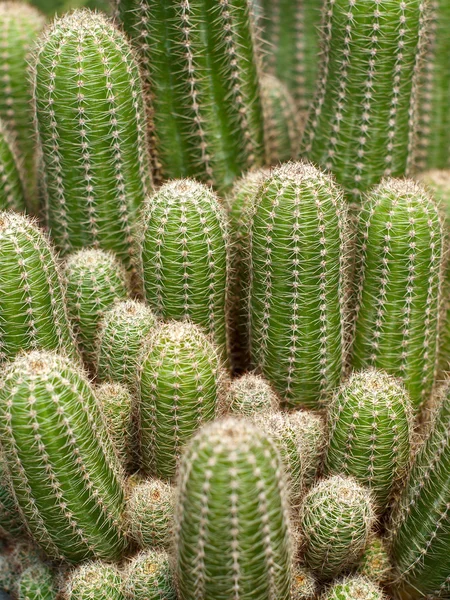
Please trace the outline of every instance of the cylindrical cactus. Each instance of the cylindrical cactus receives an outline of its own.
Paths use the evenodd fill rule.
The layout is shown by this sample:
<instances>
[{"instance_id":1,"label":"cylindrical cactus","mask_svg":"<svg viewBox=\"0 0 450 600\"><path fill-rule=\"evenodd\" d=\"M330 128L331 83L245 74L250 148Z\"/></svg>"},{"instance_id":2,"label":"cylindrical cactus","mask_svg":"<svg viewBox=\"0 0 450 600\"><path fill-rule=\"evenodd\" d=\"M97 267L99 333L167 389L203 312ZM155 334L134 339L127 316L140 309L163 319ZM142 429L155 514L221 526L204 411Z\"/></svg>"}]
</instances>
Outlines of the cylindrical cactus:
<instances>
[{"instance_id":1,"label":"cylindrical cactus","mask_svg":"<svg viewBox=\"0 0 450 600\"><path fill-rule=\"evenodd\" d=\"M65 596L70 600L125 600L123 589L124 582L122 575L115 566L98 561L88 563L78 567L71 573L66 584Z\"/></svg>"},{"instance_id":2,"label":"cylindrical cactus","mask_svg":"<svg viewBox=\"0 0 450 600\"><path fill-rule=\"evenodd\" d=\"M96 342L98 325L105 311L116 302L127 298L129 291L129 283L125 267L111 252L95 249L83 249L69 256L64 267L64 276L68 311L79 347L86 364L94 365L96 358L97 346Z\"/></svg>"},{"instance_id":3,"label":"cylindrical cactus","mask_svg":"<svg viewBox=\"0 0 450 600\"><path fill-rule=\"evenodd\" d=\"M16 144L10 132L3 121L0 121L0 210L10 210L25 211L25 191L23 179L23 172L21 158L18 154ZM1 3L0 5L0 14L1 12Z\"/></svg>"},{"instance_id":4,"label":"cylindrical cactus","mask_svg":"<svg viewBox=\"0 0 450 600\"><path fill-rule=\"evenodd\" d=\"M228 0L217 2L198 0L183 1L173 0L116 0L119 18L136 47L143 66L144 80L148 87L148 100L152 115L151 137L155 168L158 177L167 178L194 177L222 191L232 185L234 179L247 169L264 163L264 138L263 111L260 98L258 61L254 51L255 39L250 11L251 4L246 0Z\"/></svg>"},{"instance_id":5,"label":"cylindrical cactus","mask_svg":"<svg viewBox=\"0 0 450 600\"><path fill-rule=\"evenodd\" d=\"M75 358L77 353L65 306L65 302L56 258L45 235L40 231L29 218L11 212L0 212L0 362L13 358L19 352L39 348L63 351Z\"/></svg>"},{"instance_id":6,"label":"cylindrical cactus","mask_svg":"<svg viewBox=\"0 0 450 600\"><path fill-rule=\"evenodd\" d=\"M228 257L228 228L226 214L215 194L205 186L193 180L177 180L165 184L147 200L143 213L139 244L141 255L142 276L146 300L158 315L166 319L187 319L203 327L225 351L226 345L226 324Z\"/></svg>"},{"instance_id":7,"label":"cylindrical cactus","mask_svg":"<svg viewBox=\"0 0 450 600\"><path fill-rule=\"evenodd\" d=\"M303 152L309 160L332 171L351 199L358 202L362 193L385 177L398 177L404 175L410 163L415 136L417 118L417 81L421 62L424 33L424 0L411 0L407 2L370 0L360 3L353 0L326 0L323 11L322 32L322 62L319 69L316 94L303 138Z\"/></svg>"},{"instance_id":8,"label":"cylindrical cactus","mask_svg":"<svg viewBox=\"0 0 450 600\"><path fill-rule=\"evenodd\" d=\"M291 600L311 600L316 597L319 587L318 582L314 575L307 569L300 565L295 564L292 573L291 596Z\"/></svg>"},{"instance_id":9,"label":"cylindrical cactus","mask_svg":"<svg viewBox=\"0 0 450 600\"><path fill-rule=\"evenodd\" d=\"M366 549L358 566L358 574L365 577L374 582L380 585L384 585L391 581L393 573L393 568L388 553L387 546L383 538L378 536L374 536Z\"/></svg>"},{"instance_id":10,"label":"cylindrical cactus","mask_svg":"<svg viewBox=\"0 0 450 600\"><path fill-rule=\"evenodd\" d=\"M274 171L258 190L251 221L251 279L249 308L252 359L255 365L274 386L288 405L294 407L302 404L315 407L321 404L339 382L343 371L345 350L345 315L347 248L346 209L342 194L329 175L325 174L308 163L286 163Z\"/></svg>"},{"instance_id":11,"label":"cylindrical cactus","mask_svg":"<svg viewBox=\"0 0 450 600\"><path fill-rule=\"evenodd\" d=\"M138 415L142 466L144 470L159 478L170 479L175 475L178 459L184 445L202 424L215 418L222 402L222 384L224 376L218 351L198 326L188 323L171 322L160 326L149 334L143 349L139 371L139 400L136 408Z\"/></svg>"},{"instance_id":12,"label":"cylindrical cactus","mask_svg":"<svg viewBox=\"0 0 450 600\"><path fill-rule=\"evenodd\" d=\"M20 575L18 600L55 600L57 596L57 590L54 581L54 576L50 569L45 564L41 564L29 568Z\"/></svg>"},{"instance_id":13,"label":"cylindrical cactus","mask_svg":"<svg viewBox=\"0 0 450 600\"><path fill-rule=\"evenodd\" d=\"M3 451L0 450L0 538L7 537L18 538L25 533L25 527L15 501L10 479L6 460Z\"/></svg>"},{"instance_id":14,"label":"cylindrical cactus","mask_svg":"<svg viewBox=\"0 0 450 600\"><path fill-rule=\"evenodd\" d=\"M336 393L328 408L328 445L326 459L326 469L329 473L353 476L363 485L367 485L372 491L377 510L381 514L386 510L393 495L404 481L410 465L411 445L414 423L411 401L401 382L381 371L370 369L353 375Z\"/></svg>"},{"instance_id":15,"label":"cylindrical cactus","mask_svg":"<svg viewBox=\"0 0 450 600\"><path fill-rule=\"evenodd\" d=\"M358 484L353 478L345 477L339 475L321 481L312 488L305 498L301 510L300 518L301 532L301 539L303 543L303 557L308 567L322 580L328 580L333 578L343 571L355 565L361 557L367 545L372 528L375 523L375 513L370 492Z\"/></svg>"},{"instance_id":16,"label":"cylindrical cactus","mask_svg":"<svg viewBox=\"0 0 450 600\"><path fill-rule=\"evenodd\" d=\"M232 598L243 600L252 598L286 600L290 599L291 573L291 545L287 504L282 466L274 444L261 430L246 421L229 418L206 426L195 436L184 454L180 471L175 523L175 557L178 595L180 600L228 600Z\"/></svg>"},{"instance_id":17,"label":"cylindrical cactus","mask_svg":"<svg viewBox=\"0 0 450 600\"><path fill-rule=\"evenodd\" d=\"M174 579L169 555L163 551L148 550L140 553L135 557L130 562L126 567L124 578L124 589L126 600L177 600Z\"/></svg>"},{"instance_id":18,"label":"cylindrical cactus","mask_svg":"<svg viewBox=\"0 0 450 600\"><path fill-rule=\"evenodd\" d=\"M359 576L350 576L333 584L320 596L320 600L388 600L381 588L366 578Z\"/></svg>"},{"instance_id":19,"label":"cylindrical cactus","mask_svg":"<svg viewBox=\"0 0 450 600\"><path fill-rule=\"evenodd\" d=\"M359 231L359 242L356 279L357 285L356 316L353 349L353 368L360 369L373 366L401 378L410 395L414 408L431 397L437 370L441 313L443 306L443 290L445 245L443 226L437 207L424 188L410 180L387 179L373 190L367 200L360 218Z\"/></svg>"},{"instance_id":20,"label":"cylindrical cactus","mask_svg":"<svg viewBox=\"0 0 450 600\"><path fill-rule=\"evenodd\" d=\"M63 254L85 247L92 246L114 251L127 266L133 264L133 238L135 213L149 191L149 164L146 143L146 122L139 71L129 44L123 35L102 15L85 10L77 10L56 20L41 38L32 63L34 107L38 140L42 151L43 179L47 221L54 241Z\"/></svg>"},{"instance_id":21,"label":"cylindrical cactus","mask_svg":"<svg viewBox=\"0 0 450 600\"><path fill-rule=\"evenodd\" d=\"M152 329L156 327L157 321L155 316L151 309L143 303L132 300L117 302L104 312L98 326L96 368L97 376L100 381L112 380L126 385L134 390L137 382L138 360L143 341Z\"/></svg>"},{"instance_id":22,"label":"cylindrical cactus","mask_svg":"<svg viewBox=\"0 0 450 600\"><path fill-rule=\"evenodd\" d=\"M100 408L86 377L67 359L52 353L35 351L19 357L7 367L0 385L0 438L6 459L15 499L23 519L36 541L50 557L63 558L71 562L77 562L94 556L110 559L119 558L127 545L122 530L122 517L124 502L120 464L114 452Z\"/></svg>"},{"instance_id":23,"label":"cylindrical cactus","mask_svg":"<svg viewBox=\"0 0 450 600\"><path fill-rule=\"evenodd\" d=\"M227 395L227 405L230 412L238 415L251 416L260 413L264 413L275 411L279 408L279 398L270 385L263 377L252 373L247 373L233 380L229 387Z\"/></svg>"}]
</instances>

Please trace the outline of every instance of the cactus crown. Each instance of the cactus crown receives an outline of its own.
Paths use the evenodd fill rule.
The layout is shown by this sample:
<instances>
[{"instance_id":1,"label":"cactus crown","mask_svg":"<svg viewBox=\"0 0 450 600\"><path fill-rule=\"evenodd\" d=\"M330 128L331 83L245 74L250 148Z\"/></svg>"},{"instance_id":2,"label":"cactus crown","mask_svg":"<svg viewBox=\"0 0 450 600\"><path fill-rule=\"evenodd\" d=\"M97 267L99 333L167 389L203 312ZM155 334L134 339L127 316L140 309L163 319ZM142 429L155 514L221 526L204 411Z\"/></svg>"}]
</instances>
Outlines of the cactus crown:
<instances>
[{"instance_id":1,"label":"cactus crown","mask_svg":"<svg viewBox=\"0 0 450 600\"><path fill-rule=\"evenodd\" d=\"M97 600L124 600L122 576L116 567L107 563L97 562L90 562L76 568L71 574L66 585L66 595L69 600L87 600L95 598Z\"/></svg>"},{"instance_id":2,"label":"cactus crown","mask_svg":"<svg viewBox=\"0 0 450 600\"><path fill-rule=\"evenodd\" d=\"M247 373L233 380L228 390L228 397L227 402L230 412L248 416L261 412L274 411L279 407L279 399L268 382L261 376L251 373Z\"/></svg>"},{"instance_id":3,"label":"cactus crown","mask_svg":"<svg viewBox=\"0 0 450 600\"><path fill-rule=\"evenodd\" d=\"M329 589L324 592L320 598L320 600L387 600L386 596L378 586L365 577L359 576L349 576L338 582L333 584Z\"/></svg>"},{"instance_id":4,"label":"cactus crown","mask_svg":"<svg viewBox=\"0 0 450 600\"><path fill-rule=\"evenodd\" d=\"M291 600L310 600L316 596L319 586L317 580L312 573L302 566L297 564L293 566L291 596Z\"/></svg>"},{"instance_id":5,"label":"cactus crown","mask_svg":"<svg viewBox=\"0 0 450 600\"><path fill-rule=\"evenodd\" d=\"M132 600L177 600L177 596L170 561L169 555L163 551L147 550L136 555L128 564L125 569L124 582L124 586L126 597Z\"/></svg>"}]
</instances>

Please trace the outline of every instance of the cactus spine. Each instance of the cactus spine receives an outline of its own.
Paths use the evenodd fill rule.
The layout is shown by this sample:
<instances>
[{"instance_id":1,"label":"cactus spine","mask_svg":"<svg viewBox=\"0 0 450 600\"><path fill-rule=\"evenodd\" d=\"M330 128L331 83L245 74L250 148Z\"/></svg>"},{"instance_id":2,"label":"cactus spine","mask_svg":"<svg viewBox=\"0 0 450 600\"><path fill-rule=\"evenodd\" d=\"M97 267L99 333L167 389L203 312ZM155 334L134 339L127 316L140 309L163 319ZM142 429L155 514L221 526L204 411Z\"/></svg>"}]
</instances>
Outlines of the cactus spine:
<instances>
[{"instance_id":1,"label":"cactus spine","mask_svg":"<svg viewBox=\"0 0 450 600\"><path fill-rule=\"evenodd\" d=\"M130 562L126 568L124 587L125 591L125 597L129 600L177 600L177 596L169 557L166 552L150 550L139 554Z\"/></svg>"},{"instance_id":2,"label":"cactus spine","mask_svg":"<svg viewBox=\"0 0 450 600\"><path fill-rule=\"evenodd\" d=\"M340 381L343 368L344 349L347 239L346 210L342 194L331 178L308 163L287 163L274 171L259 190L255 201L251 224L250 340L253 362L280 394L288 406L295 407L302 404L317 408ZM311 289L319 292L311 295Z\"/></svg>"},{"instance_id":3,"label":"cactus spine","mask_svg":"<svg viewBox=\"0 0 450 600\"><path fill-rule=\"evenodd\" d=\"M416 408L429 397L433 389L437 367L440 329L445 255L443 227L436 205L424 189L413 181L389 179L384 181L371 192L360 219L357 284L356 320L353 348L353 368L360 369L370 366L382 369L402 379Z\"/></svg>"},{"instance_id":4,"label":"cactus spine","mask_svg":"<svg viewBox=\"0 0 450 600\"><path fill-rule=\"evenodd\" d=\"M0 210L10 210L25 211L25 192L22 167L17 151L16 145L11 134L7 129L3 121L0 121Z\"/></svg>"},{"instance_id":5,"label":"cactus spine","mask_svg":"<svg viewBox=\"0 0 450 600\"><path fill-rule=\"evenodd\" d=\"M77 354L72 333L66 311L64 297L56 258L45 235L40 231L30 219L11 212L0 212L0 270L2 274L0 281L0 362L11 359L19 352L40 348L63 351L76 358Z\"/></svg>"},{"instance_id":6,"label":"cactus spine","mask_svg":"<svg viewBox=\"0 0 450 600\"><path fill-rule=\"evenodd\" d=\"M125 30L134 42L141 59L145 81L149 89L148 100L154 122L151 133L154 164L159 177L166 178L194 177L222 191L232 185L234 179L245 170L262 164L264 160L263 112L260 97L257 59L254 52L255 38L250 11L250 3L246 0L205 1L117 0L118 14Z\"/></svg>"},{"instance_id":7,"label":"cactus spine","mask_svg":"<svg viewBox=\"0 0 450 600\"><path fill-rule=\"evenodd\" d=\"M85 247L92 246L114 251L127 266L133 263L134 214L150 189L149 168L146 144L145 117L139 71L128 42L102 15L85 10L78 10L57 19L41 38L33 60L33 88L35 117L38 137L43 154L44 186L47 221L56 244L63 254Z\"/></svg>"},{"instance_id":8,"label":"cactus spine","mask_svg":"<svg viewBox=\"0 0 450 600\"><path fill-rule=\"evenodd\" d=\"M422 55L423 40L424 4L421 0L412 0L408 2L370 0L361 4L351 0L326 0L322 28L322 63L319 69L317 90L303 139L303 150L308 159L332 171L351 199L358 202L362 193L385 177L404 175L410 164L415 136L417 116L417 81Z\"/></svg>"},{"instance_id":9,"label":"cactus spine","mask_svg":"<svg viewBox=\"0 0 450 600\"><path fill-rule=\"evenodd\" d=\"M381 589L375 584L364 577L358 576L349 576L334 584L320 596L320 600L387 600L387 598Z\"/></svg>"},{"instance_id":10,"label":"cactus spine","mask_svg":"<svg viewBox=\"0 0 450 600\"><path fill-rule=\"evenodd\" d=\"M191 600L199 598L206 600L227 600L232 597L241 600L252 598L286 600L290 599L291 571L291 546L284 481L280 460L274 445L264 433L250 423L230 418L204 427L191 442L183 457L179 480L179 491L175 522L175 556L178 593L180 600Z\"/></svg>"},{"instance_id":11,"label":"cactus spine","mask_svg":"<svg viewBox=\"0 0 450 600\"><path fill-rule=\"evenodd\" d=\"M0 384L0 440L4 450L15 498L21 514L34 538L50 557L76 562L95 556L112 559L119 558L125 547L125 540L121 530L124 501L119 463L115 455L94 393L83 373L71 365L71 360L46 352L32 352L18 358L6 368L4 378Z\"/></svg>"},{"instance_id":12,"label":"cactus spine","mask_svg":"<svg viewBox=\"0 0 450 600\"><path fill-rule=\"evenodd\" d=\"M23 572L20 578L18 600L55 600L57 596L57 592L54 583L54 578L52 573L46 565L42 564L29 568Z\"/></svg>"},{"instance_id":13,"label":"cactus spine","mask_svg":"<svg viewBox=\"0 0 450 600\"><path fill-rule=\"evenodd\" d=\"M69 600L125 600L123 589L124 582L121 574L114 566L100 562L92 562L81 566L72 572L67 583L66 590L66 595Z\"/></svg>"},{"instance_id":14,"label":"cactus spine","mask_svg":"<svg viewBox=\"0 0 450 600\"><path fill-rule=\"evenodd\" d=\"M228 229L226 215L216 195L204 185L192 180L180 180L167 183L151 196L145 206L140 239L142 274L146 300L158 315L166 319L187 319L203 327L225 351L226 345L226 324L228 257Z\"/></svg>"}]
</instances>

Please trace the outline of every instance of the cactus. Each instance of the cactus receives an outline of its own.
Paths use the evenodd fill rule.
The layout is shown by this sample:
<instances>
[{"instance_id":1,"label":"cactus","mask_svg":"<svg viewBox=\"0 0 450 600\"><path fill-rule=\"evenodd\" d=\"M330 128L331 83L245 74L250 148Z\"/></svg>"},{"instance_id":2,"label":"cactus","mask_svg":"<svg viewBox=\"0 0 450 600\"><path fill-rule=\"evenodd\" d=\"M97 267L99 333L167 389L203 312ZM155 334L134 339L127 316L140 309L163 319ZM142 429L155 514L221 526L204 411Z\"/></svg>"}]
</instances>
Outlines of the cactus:
<instances>
[{"instance_id":1,"label":"cactus","mask_svg":"<svg viewBox=\"0 0 450 600\"><path fill-rule=\"evenodd\" d=\"M410 399L406 391L399 381L383 372L370 369L352 375L348 381L337 391L328 409L329 435L326 462L327 473L349 475L370 488L379 514L384 513L392 498L403 482L410 465L411 445L413 429L413 413Z\"/></svg>"},{"instance_id":2,"label":"cactus","mask_svg":"<svg viewBox=\"0 0 450 600\"><path fill-rule=\"evenodd\" d=\"M174 491L171 485L156 479L149 479L135 486L132 490L128 503L128 520L130 524L130 535L138 544L141 548L160 547L168 547L171 541L174 506Z\"/></svg>"},{"instance_id":3,"label":"cactus","mask_svg":"<svg viewBox=\"0 0 450 600\"><path fill-rule=\"evenodd\" d=\"M66 596L68 600L125 600L123 589L124 583L122 575L115 566L98 561L88 563L80 566L72 572L66 585Z\"/></svg>"},{"instance_id":4,"label":"cactus","mask_svg":"<svg viewBox=\"0 0 450 600\"><path fill-rule=\"evenodd\" d=\"M228 263L228 229L226 215L216 195L204 185L192 180L180 180L167 183L147 200L144 211L140 237L142 275L146 300L158 315L166 319L187 319L203 327L225 351L226 345L226 321L225 317Z\"/></svg>"},{"instance_id":5,"label":"cactus","mask_svg":"<svg viewBox=\"0 0 450 600\"><path fill-rule=\"evenodd\" d=\"M10 594L14 600L18 600L20 587L20 582L22 574L29 570L33 571L38 570L43 568L45 558L41 552L26 538L13 539L12 537L8 539L8 545L4 548L0 558L0 589Z\"/></svg>"},{"instance_id":6,"label":"cactus","mask_svg":"<svg viewBox=\"0 0 450 600\"><path fill-rule=\"evenodd\" d=\"M318 590L318 582L314 575L302 566L296 564L293 568L291 592L291 600L311 600L316 597Z\"/></svg>"},{"instance_id":7,"label":"cactus","mask_svg":"<svg viewBox=\"0 0 450 600\"><path fill-rule=\"evenodd\" d=\"M423 188L413 181L388 179L375 188L368 198L360 219L357 277L356 319L353 348L353 368L360 369L371 366L385 371L402 379L409 393L415 408L428 399L433 391L438 359L440 329L445 255L443 228L436 205Z\"/></svg>"},{"instance_id":8,"label":"cactus","mask_svg":"<svg viewBox=\"0 0 450 600\"><path fill-rule=\"evenodd\" d=\"M267 381L261 376L251 373L247 373L233 380L228 390L227 404L230 412L245 416L251 416L260 413L264 414L272 411L276 411L279 405L279 399Z\"/></svg>"},{"instance_id":9,"label":"cactus","mask_svg":"<svg viewBox=\"0 0 450 600\"><path fill-rule=\"evenodd\" d=\"M148 101L152 115L151 137L154 167L158 178L168 179L186 177L193 177L224 192L243 171L264 162L264 133L262 104L260 99L258 63L254 50L255 42L249 2L245 0L227 0L219 2L160 0L116 0L118 16L125 30L133 40L142 64L145 82L149 89Z\"/></svg>"},{"instance_id":10,"label":"cactus","mask_svg":"<svg viewBox=\"0 0 450 600\"><path fill-rule=\"evenodd\" d=\"M151 309L142 303L132 300L117 302L105 311L99 323L97 341L97 353L96 362L97 377L100 381L111 380L119 382L128 386L133 390L136 385L139 353L144 339L156 325L156 318Z\"/></svg>"},{"instance_id":11,"label":"cactus","mask_svg":"<svg viewBox=\"0 0 450 600\"><path fill-rule=\"evenodd\" d=\"M64 273L68 310L81 353L87 365L95 364L97 347L96 342L98 325L105 311L117 301L127 299L129 284L124 266L112 253L94 249L83 249L69 256L65 264Z\"/></svg>"},{"instance_id":12,"label":"cactus","mask_svg":"<svg viewBox=\"0 0 450 600\"><path fill-rule=\"evenodd\" d=\"M125 581L125 597L129 600L176 600L177 596L170 563L170 559L166 552L150 550L139 554L130 562L126 568Z\"/></svg>"},{"instance_id":13,"label":"cactus","mask_svg":"<svg viewBox=\"0 0 450 600\"><path fill-rule=\"evenodd\" d=\"M392 516L390 541L391 551L397 573L396 581L399 587L405 587L411 598L434 597L448 597L450 590L450 521L448 517L450 506L450 387L448 381L440 396L435 409L427 437L417 454L406 485Z\"/></svg>"},{"instance_id":14,"label":"cactus","mask_svg":"<svg viewBox=\"0 0 450 600\"><path fill-rule=\"evenodd\" d=\"M19 352L40 348L63 351L75 358L77 354L65 307L64 298L56 258L45 236L30 219L12 212L0 212L0 271L2 275L0 281L0 362L11 359Z\"/></svg>"},{"instance_id":15,"label":"cactus","mask_svg":"<svg viewBox=\"0 0 450 600\"><path fill-rule=\"evenodd\" d=\"M15 573L10 561L6 555L2 553L0 556L0 589L7 593L14 593L17 588L17 574Z\"/></svg>"},{"instance_id":16,"label":"cactus","mask_svg":"<svg viewBox=\"0 0 450 600\"><path fill-rule=\"evenodd\" d=\"M3 121L0 121L0 210L10 210L25 211L25 190L23 180L23 173L21 161L20 161L15 142L11 134L7 129ZM0 15L1 13L1 3L0 5Z\"/></svg>"},{"instance_id":17,"label":"cactus","mask_svg":"<svg viewBox=\"0 0 450 600\"><path fill-rule=\"evenodd\" d=\"M358 574L365 577L376 584L385 585L390 582L393 572L393 568L388 553L387 547L383 538L376 536L375 535L365 551L358 567Z\"/></svg>"},{"instance_id":18,"label":"cactus","mask_svg":"<svg viewBox=\"0 0 450 600\"><path fill-rule=\"evenodd\" d=\"M291 573L291 545L289 520L282 466L275 445L263 432L249 422L229 418L205 426L193 439L184 454L180 470L177 504L175 514L175 557L177 584L179 600L191 600L199 598L206 600L227 600L231 598L246 600L252 598L286 600L290 599Z\"/></svg>"},{"instance_id":19,"label":"cactus","mask_svg":"<svg viewBox=\"0 0 450 600\"><path fill-rule=\"evenodd\" d=\"M0 539L6 537L19 538L26 532L18 509L16 505L13 492L11 486L6 460L3 451L0 450ZM0 584L0 589L3 587Z\"/></svg>"},{"instance_id":20,"label":"cactus","mask_svg":"<svg viewBox=\"0 0 450 600\"><path fill-rule=\"evenodd\" d=\"M293 407L303 404L313 408L321 405L340 380L344 362L344 350L347 240L346 210L341 192L330 176L305 163L287 163L274 171L259 190L255 201L251 225L250 343L253 362L280 394L287 405Z\"/></svg>"},{"instance_id":21,"label":"cactus","mask_svg":"<svg viewBox=\"0 0 450 600\"><path fill-rule=\"evenodd\" d=\"M314 486L307 495L302 506L300 517L301 533L303 541L303 555L306 565L322 580L330 580L346 569L355 565L360 559L368 543L370 534L375 522L375 513L370 492L361 486L352 478L338 475L323 480Z\"/></svg>"},{"instance_id":22,"label":"cactus","mask_svg":"<svg viewBox=\"0 0 450 600\"><path fill-rule=\"evenodd\" d=\"M320 600L387 600L386 596L378 586L364 577L358 576L349 576L335 583L320 596Z\"/></svg>"},{"instance_id":23,"label":"cactus","mask_svg":"<svg viewBox=\"0 0 450 600\"><path fill-rule=\"evenodd\" d=\"M398 177L404 175L411 164L417 124L417 87L424 42L424 4L422 0L412 0L408 2L369 0L361 4L351 0L326 0L322 25L322 62L319 70L316 94L309 116L302 143L304 153L309 160L333 172L351 200L359 202L362 193L385 177Z\"/></svg>"},{"instance_id":24,"label":"cactus","mask_svg":"<svg viewBox=\"0 0 450 600\"><path fill-rule=\"evenodd\" d=\"M23 572L20 578L18 600L55 600L57 596L57 591L54 584L54 578L50 569L46 565L42 564L29 568Z\"/></svg>"},{"instance_id":25,"label":"cactus","mask_svg":"<svg viewBox=\"0 0 450 600\"><path fill-rule=\"evenodd\" d=\"M215 418L222 402L224 373L222 369L218 351L197 326L189 323L172 322L162 325L150 334L146 341L142 354L140 367L138 417L140 436L142 465L145 471L164 479L170 479L175 475L178 459L183 446L203 423Z\"/></svg>"},{"instance_id":26,"label":"cactus","mask_svg":"<svg viewBox=\"0 0 450 600\"><path fill-rule=\"evenodd\" d=\"M112 559L119 558L127 544L121 529L124 500L120 467L112 446L97 400L84 374L72 365L72 361L52 353L35 351L18 358L5 369L4 378L0 384L0 441L4 450L16 502L23 518L36 541L51 558L63 558L70 562L78 562L95 556Z\"/></svg>"},{"instance_id":27,"label":"cactus","mask_svg":"<svg viewBox=\"0 0 450 600\"><path fill-rule=\"evenodd\" d=\"M149 191L150 183L145 127L146 123L139 72L128 41L105 17L87 10L77 10L56 20L40 39L32 62L34 108L38 140L42 149L43 178L46 216L52 237L63 255L83 247L92 246L114 251L128 267L134 263L134 249L133 240L135 213Z\"/></svg>"}]
</instances>

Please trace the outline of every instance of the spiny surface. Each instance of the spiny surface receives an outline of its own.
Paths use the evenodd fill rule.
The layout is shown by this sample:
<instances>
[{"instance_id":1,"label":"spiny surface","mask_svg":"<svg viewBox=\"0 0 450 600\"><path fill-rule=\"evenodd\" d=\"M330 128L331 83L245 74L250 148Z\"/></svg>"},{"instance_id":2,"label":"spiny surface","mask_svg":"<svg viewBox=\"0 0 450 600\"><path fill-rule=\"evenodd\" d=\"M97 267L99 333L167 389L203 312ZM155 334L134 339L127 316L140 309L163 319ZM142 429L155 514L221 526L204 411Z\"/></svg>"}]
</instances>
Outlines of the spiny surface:
<instances>
[{"instance_id":1,"label":"spiny surface","mask_svg":"<svg viewBox=\"0 0 450 600\"><path fill-rule=\"evenodd\" d=\"M319 587L318 581L310 571L300 565L295 564L293 568L292 577L291 596L291 600L312 600L317 594Z\"/></svg>"},{"instance_id":2,"label":"spiny surface","mask_svg":"<svg viewBox=\"0 0 450 600\"><path fill-rule=\"evenodd\" d=\"M251 373L247 373L233 380L229 387L227 395L227 404L229 412L245 416L251 416L258 413L265 413L275 411L279 405L279 399L269 383L262 377L256 374Z\"/></svg>"},{"instance_id":3,"label":"spiny surface","mask_svg":"<svg viewBox=\"0 0 450 600\"><path fill-rule=\"evenodd\" d=\"M116 567L107 563L97 562L92 562L83 565L74 570L71 574L67 583L66 590L66 595L69 600L125 600L123 589L124 584L122 575Z\"/></svg>"},{"instance_id":4,"label":"spiny surface","mask_svg":"<svg viewBox=\"0 0 450 600\"><path fill-rule=\"evenodd\" d=\"M387 600L387 598L381 589L369 580L363 577L357 576L350 576L334 584L320 596L320 600Z\"/></svg>"},{"instance_id":5,"label":"spiny surface","mask_svg":"<svg viewBox=\"0 0 450 600\"><path fill-rule=\"evenodd\" d=\"M358 574L366 578L379 585L385 585L392 580L393 572L393 567L388 552L387 544L385 539L378 536L374 536L364 553L358 567Z\"/></svg>"},{"instance_id":6,"label":"spiny surface","mask_svg":"<svg viewBox=\"0 0 450 600\"><path fill-rule=\"evenodd\" d=\"M18 600L56 600L57 596L57 590L54 581L54 576L50 569L45 564L41 564L30 568L23 572L20 578L19 587Z\"/></svg>"},{"instance_id":7,"label":"spiny surface","mask_svg":"<svg viewBox=\"0 0 450 600\"><path fill-rule=\"evenodd\" d=\"M167 553L162 551L148 550L137 555L129 562L125 569L125 595L128 600L177 600L177 595L172 571L170 558Z\"/></svg>"},{"instance_id":8,"label":"spiny surface","mask_svg":"<svg viewBox=\"0 0 450 600\"><path fill-rule=\"evenodd\" d=\"M20 212L25 211L25 191L22 164L14 138L6 126L5 122L0 120L0 210L16 210Z\"/></svg>"}]
</instances>

